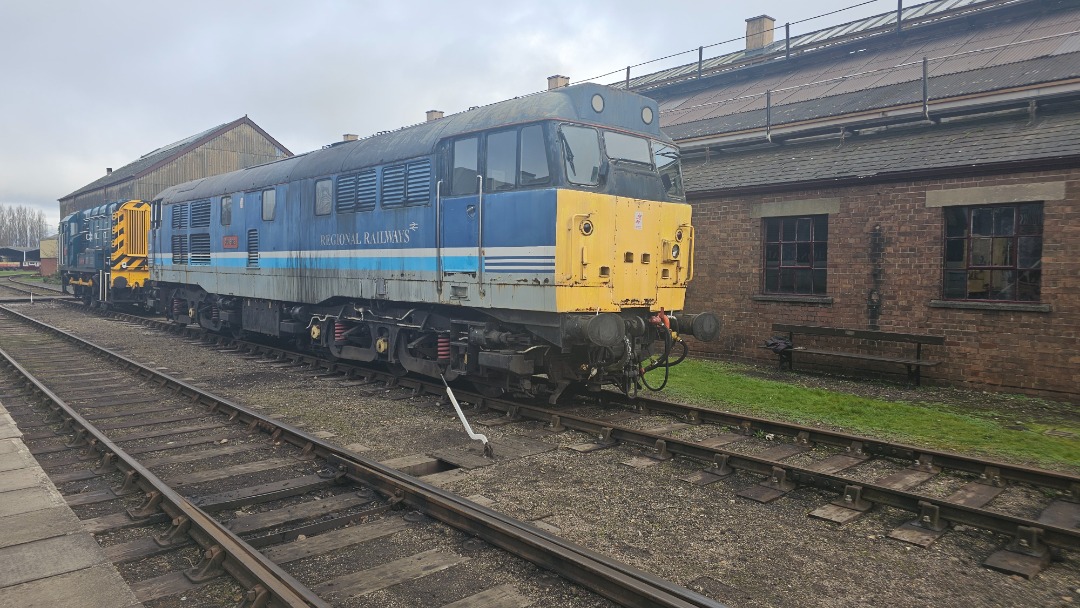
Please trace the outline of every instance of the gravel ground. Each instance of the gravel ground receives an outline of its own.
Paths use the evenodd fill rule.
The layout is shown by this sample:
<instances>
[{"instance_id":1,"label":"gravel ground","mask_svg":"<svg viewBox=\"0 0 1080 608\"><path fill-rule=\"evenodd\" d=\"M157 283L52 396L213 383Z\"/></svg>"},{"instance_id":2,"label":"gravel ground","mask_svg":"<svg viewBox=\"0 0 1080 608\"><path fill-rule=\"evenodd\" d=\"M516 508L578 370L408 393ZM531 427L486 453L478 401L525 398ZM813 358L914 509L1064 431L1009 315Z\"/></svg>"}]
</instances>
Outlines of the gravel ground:
<instances>
[{"instance_id":1,"label":"gravel ground","mask_svg":"<svg viewBox=\"0 0 1080 608\"><path fill-rule=\"evenodd\" d=\"M576 432L549 434L536 422L500 426L477 426L492 439L523 434L554 447L550 451L514 460L496 457L496 464L464 472L444 482L446 488L467 496L480 494L494 501L493 509L555 528L566 538L737 607L788 606L1061 606L1080 604L1080 558L1068 554L1032 580L1003 575L980 566L981 561L1007 541L1004 537L964 527L954 528L926 550L887 538L888 532L912 518L908 513L881 507L843 527L806 516L836 496L803 487L766 506L735 496L760 480L742 472L707 487L692 486L677 479L699 469L701 464L679 459L644 468L631 468L622 463L647 452L627 445L584 454L560 448L592 439ZM395 393L368 387L343 387L335 380L315 380L310 372L275 368L128 324L76 315L58 305L38 305L33 308L35 315L46 316L96 342L165 368L167 372L313 431L332 431L335 441L380 460L466 443L453 410L436 404L434 397L394 400ZM889 398L947 397L954 408L977 407L987 402L986 394L946 389L920 389L808 376L797 379L804 384ZM995 408L1014 407L1028 414L1072 419L1074 408L1007 399L995 397ZM547 598L536 605L570 605L572 598ZM533 597L544 597L546 585L522 590ZM468 411L470 421L492 415ZM882 463L881 474L891 471L890 463ZM947 493L951 487L939 487L933 494ZM775 371L762 368L761 375L771 377Z\"/></svg>"}]
</instances>

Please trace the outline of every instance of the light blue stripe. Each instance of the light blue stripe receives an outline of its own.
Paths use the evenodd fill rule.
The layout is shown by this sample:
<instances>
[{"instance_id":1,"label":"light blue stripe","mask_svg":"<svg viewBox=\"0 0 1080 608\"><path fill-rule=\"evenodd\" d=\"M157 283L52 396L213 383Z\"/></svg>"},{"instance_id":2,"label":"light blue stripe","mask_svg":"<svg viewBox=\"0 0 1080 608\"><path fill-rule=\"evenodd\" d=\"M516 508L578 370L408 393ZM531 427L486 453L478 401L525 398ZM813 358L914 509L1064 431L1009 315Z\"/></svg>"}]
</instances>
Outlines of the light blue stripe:
<instances>
[{"instance_id":1,"label":"light blue stripe","mask_svg":"<svg viewBox=\"0 0 1080 608\"><path fill-rule=\"evenodd\" d=\"M324 257L302 258L261 257L257 266L249 266L246 258L234 257L214 259L212 265L174 264L170 255L155 257L155 265L172 270L177 270L189 268L195 269L230 268L305 269L342 271L425 272L435 272L437 268L436 257L396 258L377 258L363 257L341 258ZM555 263L485 261L485 270L496 271L504 273L541 274L553 274L555 270ZM451 268L476 268L478 260L477 256L445 256L444 267ZM537 257L537 261L552 258Z\"/></svg>"}]
</instances>

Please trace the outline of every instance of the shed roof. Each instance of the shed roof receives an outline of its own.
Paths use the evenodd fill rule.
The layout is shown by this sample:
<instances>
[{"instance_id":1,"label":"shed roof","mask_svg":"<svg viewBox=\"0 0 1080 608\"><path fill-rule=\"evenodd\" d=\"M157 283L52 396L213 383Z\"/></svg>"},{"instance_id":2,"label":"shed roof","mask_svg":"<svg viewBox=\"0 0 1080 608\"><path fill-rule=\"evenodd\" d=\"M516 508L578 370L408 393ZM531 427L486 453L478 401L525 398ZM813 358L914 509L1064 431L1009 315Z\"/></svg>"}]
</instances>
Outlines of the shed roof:
<instances>
[{"instance_id":1,"label":"shed roof","mask_svg":"<svg viewBox=\"0 0 1080 608\"><path fill-rule=\"evenodd\" d=\"M1080 77L1080 4L1058 0L939 0L905 8L905 19L916 14L926 20L905 29L902 35L895 34L895 12L792 38L793 49L804 45L808 50L785 59L782 40L773 43L754 63L698 79L687 76L677 81L668 70L643 78L637 88L659 100L662 126L669 135L682 142L765 127L821 119L921 102L923 59L927 60L929 98L938 99L978 95L1057 82L1068 82ZM735 65L738 53L725 56ZM766 118L767 90L771 108Z\"/></svg>"},{"instance_id":2,"label":"shed roof","mask_svg":"<svg viewBox=\"0 0 1080 608\"><path fill-rule=\"evenodd\" d=\"M60 198L59 200L69 199L84 193L101 189L146 175L160 167L171 162L207 142L243 124L247 124L258 132L288 156L293 154L245 115L233 121L216 126L202 132L154 150L71 193Z\"/></svg>"}]
</instances>

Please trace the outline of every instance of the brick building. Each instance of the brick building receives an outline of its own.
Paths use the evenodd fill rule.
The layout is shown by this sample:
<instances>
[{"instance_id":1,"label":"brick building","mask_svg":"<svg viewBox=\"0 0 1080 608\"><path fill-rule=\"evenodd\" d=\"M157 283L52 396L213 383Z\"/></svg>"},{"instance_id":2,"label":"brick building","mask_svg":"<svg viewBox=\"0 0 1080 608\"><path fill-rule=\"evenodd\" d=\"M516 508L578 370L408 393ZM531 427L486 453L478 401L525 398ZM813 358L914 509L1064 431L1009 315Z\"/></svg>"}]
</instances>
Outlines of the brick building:
<instances>
[{"instance_id":1,"label":"brick building","mask_svg":"<svg viewBox=\"0 0 1080 608\"><path fill-rule=\"evenodd\" d=\"M923 355L943 363L924 371L923 380L1080 400L1080 274L1073 263L1080 258L1080 4L1054 0L942 0L903 8L899 28L895 12L777 41L771 17L748 19L746 50L631 79L630 87L659 99L664 130L683 146L685 178L698 232L697 270L687 308L716 310L725 324L719 343L698 347L719 358L773 363L774 354L759 348L777 322L945 336L945 345L928 347ZM813 359L820 369L853 367L849 360ZM844 346L880 353L888 346L850 341ZM904 370L861 362L853 366L886 373Z\"/></svg>"},{"instance_id":2,"label":"brick building","mask_svg":"<svg viewBox=\"0 0 1080 608\"><path fill-rule=\"evenodd\" d=\"M108 169L106 175L83 187L59 199L61 216L110 202L134 199L149 200L168 187L191 180L241 169L291 156L293 154L246 116L234 120L153 151L116 170Z\"/></svg>"}]
</instances>

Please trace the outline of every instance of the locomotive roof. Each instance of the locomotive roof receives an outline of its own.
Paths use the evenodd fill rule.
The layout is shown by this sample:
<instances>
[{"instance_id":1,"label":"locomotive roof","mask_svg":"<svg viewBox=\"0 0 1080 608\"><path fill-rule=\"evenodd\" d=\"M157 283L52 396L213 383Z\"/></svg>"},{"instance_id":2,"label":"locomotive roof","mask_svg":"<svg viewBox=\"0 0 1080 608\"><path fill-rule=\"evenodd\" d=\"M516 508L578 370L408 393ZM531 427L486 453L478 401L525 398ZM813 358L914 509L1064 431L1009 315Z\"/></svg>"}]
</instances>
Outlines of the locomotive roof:
<instances>
[{"instance_id":1,"label":"locomotive roof","mask_svg":"<svg viewBox=\"0 0 1080 608\"><path fill-rule=\"evenodd\" d=\"M592 108L592 99L597 93L604 98L603 123L610 126L645 133L668 142L672 141L660 132L657 119L646 125L641 118L643 107L651 107L654 116L660 116L655 101L646 97L597 84L585 83L512 99L390 132L355 141L339 142L322 149L237 171L192 181L168 188L157 196L164 204L198 199L245 191L299 179L317 177L419 157L433 152L437 142L446 137L503 126L539 120L556 119L595 124L600 116Z\"/></svg>"}]
</instances>

